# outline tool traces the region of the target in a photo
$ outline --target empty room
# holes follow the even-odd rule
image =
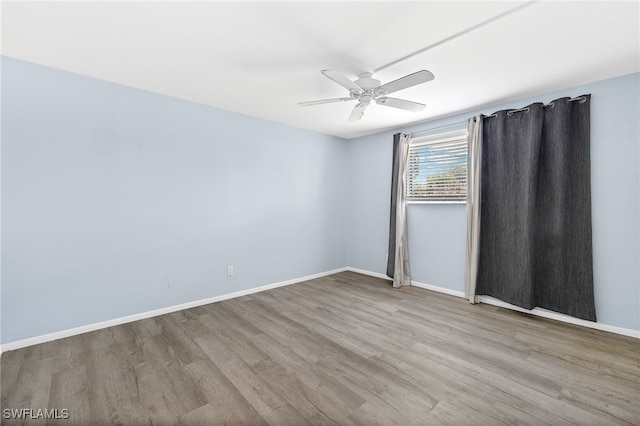
[[[1,6],[0,423],[5,424],[134,425],[640,425],[640,2],[636,1],[345,1],[198,1],[2,1]]]

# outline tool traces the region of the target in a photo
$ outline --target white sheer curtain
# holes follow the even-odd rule
[[[393,287],[399,287],[411,284],[408,249],[407,232],[406,201],[406,170],[408,159],[409,146],[411,138],[411,134],[401,134],[398,146],[398,169],[396,197],[396,221],[395,244],[395,261],[393,283]]]
[[[477,303],[476,288],[479,256],[481,192],[482,148],[483,116],[479,115],[468,119],[468,168],[467,211],[467,233],[465,283],[465,297],[472,303]]]

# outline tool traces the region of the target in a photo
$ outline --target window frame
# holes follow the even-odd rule
[[[433,133],[428,135],[412,138],[409,145],[409,154],[407,158],[407,166],[405,172],[405,199],[408,204],[466,204],[468,197],[468,132],[466,128],[459,129],[450,131]],[[464,164],[465,169],[464,186],[465,191],[464,195],[464,199],[438,199],[434,197],[431,199],[427,196],[418,197],[410,195],[410,189],[412,186],[409,175],[411,167],[412,149],[430,145],[441,145],[461,140],[464,139],[464,145],[466,149],[464,156],[466,160]],[[454,156],[448,156],[446,159],[452,158]]]

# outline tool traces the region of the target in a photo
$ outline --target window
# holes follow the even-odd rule
[[[442,133],[413,139],[410,144],[407,171],[407,202],[431,202],[462,203],[466,202],[467,188],[467,130],[462,130],[453,132]]]

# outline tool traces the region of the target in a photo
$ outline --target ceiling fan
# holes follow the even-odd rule
[[[382,85],[380,81],[372,77],[372,73],[361,73],[354,82],[342,74],[334,71],[325,69],[320,72],[349,91],[349,97],[336,98],[303,102],[298,103],[299,106],[309,106],[328,103],[357,100],[358,102],[354,107],[347,121],[356,121],[362,118],[367,107],[372,101],[379,105],[393,107],[409,111],[418,112],[426,108],[425,104],[410,101],[387,96],[388,94],[423,83],[433,80],[434,76],[430,71],[423,70],[410,74]]]

